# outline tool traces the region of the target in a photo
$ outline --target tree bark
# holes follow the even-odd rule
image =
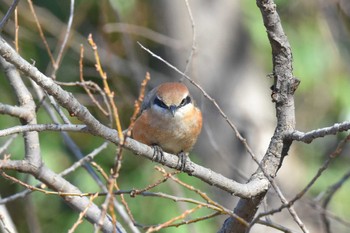
[[[268,37],[272,50],[273,72],[274,83],[272,87],[272,100],[275,104],[277,121],[277,125],[269,146],[259,167],[253,175],[251,179],[258,176],[262,179],[273,179],[276,175],[283,161],[284,156],[288,154],[292,141],[288,139],[288,135],[292,134],[295,129],[294,93],[300,81],[293,77],[292,58],[292,52],[287,37],[284,32],[275,4],[273,0],[257,0],[257,4],[260,9],[267,32]],[[249,199],[241,198],[234,210],[235,214],[243,218],[248,222],[251,222],[267,192],[265,192]],[[234,218],[230,217],[225,222],[219,232],[222,233],[241,233],[246,231],[247,227]]]

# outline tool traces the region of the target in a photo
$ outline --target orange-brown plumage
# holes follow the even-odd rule
[[[196,107],[194,105],[187,88],[184,84],[178,83],[164,83],[151,91],[146,97],[142,106],[141,114],[135,123],[133,131],[133,138],[147,145],[158,145],[166,152],[176,154],[184,152],[186,153],[190,151],[195,143],[202,127],[202,115],[200,110]]]

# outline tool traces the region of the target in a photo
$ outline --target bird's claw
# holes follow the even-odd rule
[[[154,149],[154,153],[152,159],[152,161],[161,162],[165,161],[164,160],[164,156],[163,149],[159,146],[155,144],[156,145],[152,145],[153,149]]]
[[[188,159],[188,156],[184,153],[186,152],[181,151],[178,155],[179,158],[178,161],[176,169],[181,170],[179,171],[184,171],[187,159]]]
[[[152,159],[152,161],[160,162],[160,163],[164,162],[164,154],[163,149],[159,146],[155,144],[151,146],[154,150],[154,153]],[[181,152],[177,154],[178,158],[178,162],[176,168],[177,169],[181,171],[184,171],[187,160],[189,160],[189,159],[185,152],[181,151]]]

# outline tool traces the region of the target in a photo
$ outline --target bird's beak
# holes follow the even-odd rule
[[[169,108],[170,111],[173,117],[175,116],[175,113],[177,109],[177,106],[175,105],[171,105]]]

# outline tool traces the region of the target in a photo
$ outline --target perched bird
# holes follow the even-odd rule
[[[163,151],[179,155],[179,169],[183,170],[184,168],[187,157],[187,153],[191,150],[197,139],[202,127],[202,116],[201,112],[194,104],[188,89],[184,84],[175,82],[171,82],[167,83],[164,83],[156,87],[147,94],[141,106],[141,114],[135,122],[132,134],[132,136],[135,140],[154,147],[155,151],[154,159],[163,160]]]

